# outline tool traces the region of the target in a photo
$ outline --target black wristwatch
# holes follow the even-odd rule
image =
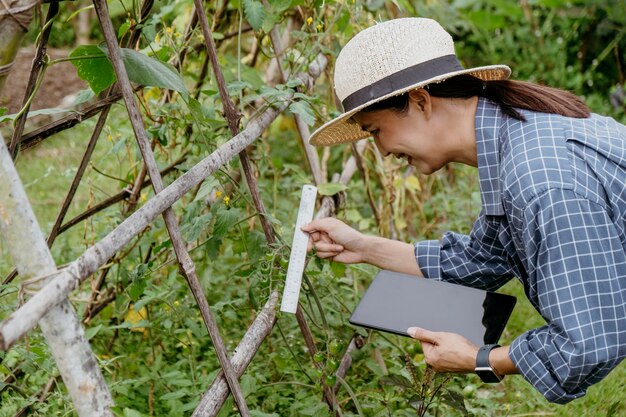
[[[476,365],[475,370],[476,374],[480,377],[483,382],[488,383],[497,383],[501,381],[504,376],[501,376],[495,373],[489,362],[489,355],[491,351],[496,348],[501,346],[497,344],[489,344],[480,348],[477,355],[476,360]]]

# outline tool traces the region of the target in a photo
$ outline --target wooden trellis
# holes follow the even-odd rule
[[[276,243],[279,239],[266,217],[252,165],[246,150],[289,105],[288,100],[267,109],[253,120],[248,121],[244,130],[239,130],[240,115],[228,94],[208,20],[200,0],[194,0],[195,12],[185,34],[188,38],[199,22],[204,39],[207,55],[217,83],[226,119],[233,137],[165,188],[161,177],[172,170],[159,171],[154,158],[153,145],[148,138],[127,73],[120,56],[120,50],[105,0],[92,0],[118,81],[101,101],[82,111],[81,115],[71,115],[24,135],[25,121],[36,80],[41,76],[51,25],[46,25],[39,41],[23,103],[25,112],[17,121],[8,147],[0,140],[0,229],[10,250],[19,276],[31,283],[26,287],[33,294],[23,305],[0,324],[0,349],[7,350],[18,340],[39,324],[52,352],[79,416],[111,416],[113,400],[68,297],[87,277],[99,272],[101,280],[108,269],[102,267],[159,216],[163,216],[181,272],[191,289],[219,359],[221,371],[203,396],[192,416],[215,416],[219,411],[230,392],[242,417],[250,415],[238,381],[276,321],[275,311],[279,294],[273,292],[233,353],[228,353],[197,276],[194,265],[180,231],[179,225],[171,206],[190,190],[238,155],[268,245]],[[20,148],[25,149],[58,132],[72,127],[95,114],[99,116],[82,160],[47,241],[43,238],[12,161]],[[65,222],[65,217],[108,116],[111,104],[123,98],[144,164],[133,186],[99,204],[76,218]],[[152,185],[156,195],[131,214],[111,232],[62,269],[58,270],[48,249],[58,234],[103,208],[124,200],[134,205],[141,190],[148,184]],[[299,116],[294,115],[315,184],[324,183],[317,152],[308,145],[309,130]],[[336,174],[332,181],[347,184],[359,167],[361,147],[353,146],[353,156],[347,161],[341,174]],[[309,65],[308,73],[295,75],[309,88],[326,67],[326,58],[320,55]],[[278,78],[284,82],[287,78],[282,69],[281,58],[284,49],[277,26],[269,34],[277,62]],[[302,310],[298,308],[296,318],[311,357],[316,353],[316,345]],[[352,338],[337,370],[337,376],[344,377],[351,363],[350,352],[362,344],[362,339]],[[316,218],[334,215],[337,200],[331,197],[323,197]],[[322,378],[323,395],[331,410],[336,410],[335,395],[340,383],[328,387]],[[58,14],[59,2],[53,1],[49,6],[45,22],[49,22]],[[141,31],[137,25],[126,46],[134,47]],[[153,1],[147,0],[142,7],[142,20],[149,14]],[[184,59],[184,51],[174,63],[180,67]],[[8,282],[17,274],[13,273],[4,282]]]

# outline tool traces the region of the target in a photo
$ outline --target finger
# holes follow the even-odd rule
[[[322,235],[318,232],[313,232],[309,234],[309,238],[307,246],[307,252],[311,250],[315,245],[316,242],[322,239]]]
[[[406,330],[408,334],[415,339],[425,342],[433,344],[437,344],[438,338],[436,333],[422,328],[416,327],[411,327]]]
[[[319,252],[319,251],[315,254],[320,258],[324,259],[328,258],[332,258],[338,255],[338,252]]]
[[[334,252],[338,253],[344,250],[343,246],[337,244],[324,242],[322,241],[317,241],[314,246],[317,252]]]

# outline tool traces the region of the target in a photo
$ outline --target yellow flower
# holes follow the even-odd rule
[[[307,20],[307,24],[310,25],[313,23],[313,19],[312,17],[308,17]]]
[[[324,26],[320,23],[318,23],[316,27],[317,31],[322,31],[323,27]]]
[[[229,205],[230,201],[230,198],[227,196],[225,196],[223,200],[226,205]]]
[[[167,34],[171,35],[173,32],[174,31],[172,27],[166,27],[165,31],[166,31]]]
[[[157,33],[155,37],[155,42],[157,45],[160,44],[160,35]]]
[[[141,193],[140,197],[140,201],[143,203],[145,203],[147,200],[147,192],[143,192],[145,193]]]
[[[130,306],[129,310],[124,319],[126,323],[127,322],[133,325],[133,326],[140,322],[141,320],[145,320],[147,316],[147,310],[144,306],[138,311],[135,310],[134,306]],[[133,327],[129,330],[136,332],[146,333],[146,329],[143,327]]]
[[[222,193],[222,191],[218,191],[220,190],[216,191],[216,196],[217,198],[221,197]]]

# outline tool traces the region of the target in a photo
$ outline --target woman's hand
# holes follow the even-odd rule
[[[350,264],[364,262],[365,260],[364,253],[366,246],[366,236],[337,219],[329,217],[312,221],[301,228],[304,232],[308,232],[310,235],[308,250],[315,248],[317,256],[321,258],[330,258],[334,261]]]
[[[448,372],[463,373],[474,372],[479,347],[474,344],[462,336],[454,333],[440,332],[434,332],[416,327],[411,327],[406,331],[410,336],[421,341],[426,363],[432,367],[436,372]]]
[[[317,256],[348,264],[365,262],[380,268],[414,275],[423,276],[415,258],[413,245],[406,243],[375,236],[368,236],[361,233],[337,219],[329,217],[315,220],[301,228],[304,232],[310,233],[308,250],[315,248]]]

